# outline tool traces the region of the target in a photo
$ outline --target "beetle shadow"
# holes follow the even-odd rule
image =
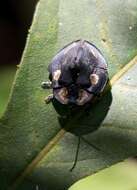
[[[91,103],[81,107],[82,106],[73,107],[69,107],[65,105],[60,105],[54,102],[53,101],[53,105],[57,112],[60,116],[58,118],[60,126],[65,129],[65,130],[70,132],[77,136],[82,136],[86,134],[91,133],[98,129],[101,125],[107,114],[109,110],[110,106],[112,102],[112,96],[110,83],[109,82],[104,91],[105,91],[104,95],[101,97],[97,98],[97,100],[93,103]]]

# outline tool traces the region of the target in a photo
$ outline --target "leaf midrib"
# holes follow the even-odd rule
[[[31,162],[24,170],[13,182],[13,183],[10,189],[15,189],[21,184],[25,177],[29,175],[35,168],[38,164],[49,152],[60,140],[64,135],[67,131],[65,129],[61,129],[54,138],[52,138],[48,144],[43,148]],[[114,75],[110,81],[110,84],[113,86],[127,71],[137,63],[137,56],[135,56],[132,60],[121,69],[118,73]],[[70,125],[70,122],[66,127],[67,129]]]

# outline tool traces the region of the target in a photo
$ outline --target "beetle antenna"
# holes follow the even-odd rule
[[[80,146],[80,142],[81,138],[82,137],[78,136],[78,143],[76,153],[75,159],[72,167],[70,170],[72,173],[72,171],[75,167],[78,159],[78,155]]]
[[[98,151],[102,151],[101,150],[100,148],[96,146],[92,143],[88,141],[84,138],[82,136],[78,136],[78,143],[76,153],[75,159],[72,167],[70,170],[72,172],[76,165],[78,158],[79,151],[80,145],[80,140],[82,140],[87,144]]]

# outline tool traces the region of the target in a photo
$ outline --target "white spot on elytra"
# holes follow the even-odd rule
[[[56,82],[58,80],[61,74],[61,70],[56,70],[53,75],[53,78]]]
[[[96,85],[97,84],[99,80],[99,76],[96,74],[91,74],[90,76],[90,80],[92,85]]]

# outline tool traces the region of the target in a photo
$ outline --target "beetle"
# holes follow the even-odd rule
[[[53,94],[46,97],[45,102],[48,103],[55,101],[63,105],[83,106],[88,103],[92,102],[95,97],[101,94],[105,87],[108,81],[108,73],[107,64],[105,59],[101,52],[95,45],[90,42],[86,40],[77,40],[68,44],[57,53],[53,58],[51,62],[48,67],[49,75],[49,80],[51,81],[42,82],[42,88],[45,89],[49,89],[49,88],[53,89]]]
[[[43,81],[41,85],[43,89],[52,89],[54,93],[45,98],[45,102],[48,103],[52,102],[54,107],[58,113],[62,116],[67,115],[70,110],[68,111],[68,107],[69,109],[77,111],[77,108],[83,108],[83,106],[90,105],[90,103],[94,101],[95,97],[99,96],[104,90],[109,80],[107,63],[104,57],[99,49],[95,45],[90,42],[86,40],[77,40],[68,44],[59,51],[53,58],[50,63],[48,67],[49,75],[49,81],[44,82]],[[94,145],[89,143],[82,137],[78,135],[78,144],[77,151],[74,163],[70,171],[72,171],[76,164],[78,156],[78,151],[80,144],[80,138],[85,142],[90,145],[97,150],[101,150]],[[62,107],[62,109],[59,108]],[[61,111],[64,110],[64,112]]]

